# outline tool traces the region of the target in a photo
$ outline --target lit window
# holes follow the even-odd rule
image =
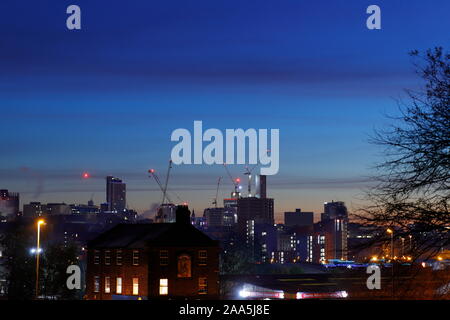
[[[198,293],[201,294],[207,294],[208,292],[208,285],[207,278],[205,277],[200,277],[198,281],[198,287],[199,285]]]
[[[162,295],[168,295],[168,279],[160,279],[160,285],[159,294]]]
[[[110,277],[105,277],[105,293],[110,293]]]
[[[99,291],[100,293],[100,277],[98,276],[94,276],[94,292],[98,293]]]
[[[105,260],[105,265],[110,265],[111,261],[111,254],[110,250],[106,250],[105,253],[104,262]]]
[[[207,263],[207,250],[199,250],[199,265],[206,265]]]
[[[160,264],[161,266],[165,266],[169,264],[169,254],[168,250],[160,250]]]
[[[122,265],[122,250],[117,250],[116,253],[116,265]]]
[[[137,250],[133,250],[133,254],[132,261],[133,265],[139,265],[139,251]]]
[[[94,264],[98,265],[100,262],[100,251],[98,250],[94,250]]]
[[[139,293],[139,278],[133,278],[133,295],[138,295]]]
[[[119,276],[116,280],[116,294],[122,294],[122,278],[120,277]]]
[[[191,258],[190,256],[186,254],[181,254],[183,255],[178,256],[178,272],[177,274],[178,278],[190,278],[191,276]]]

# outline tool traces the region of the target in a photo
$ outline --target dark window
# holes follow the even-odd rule
[[[100,262],[100,251],[98,250],[94,250],[94,264],[98,265]]]
[[[169,264],[169,254],[168,250],[160,250],[160,264],[161,266],[165,266]]]
[[[122,265],[122,250],[117,250],[116,253],[116,265]]]
[[[207,250],[199,250],[198,254],[199,264],[200,265],[202,266],[207,265],[207,260],[208,256],[207,254]]]
[[[105,265],[110,265],[111,261],[111,252],[110,250],[106,250],[105,252],[105,256],[104,259]]]
[[[136,266],[139,265],[139,250],[133,250],[132,264]]]

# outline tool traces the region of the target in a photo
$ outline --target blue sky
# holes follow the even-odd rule
[[[343,200],[353,209],[360,203],[358,199],[380,151],[367,143],[368,136],[376,128],[387,124],[385,114],[396,114],[396,99],[403,97],[403,88],[414,88],[420,85],[408,55],[409,50],[448,45],[450,25],[448,1],[309,1],[145,1],[115,2],[78,0],[74,1],[17,1],[3,0],[0,5],[0,134],[2,138],[0,162],[0,187],[21,193],[22,201],[85,202],[93,195],[97,203],[104,202],[104,175],[111,174],[124,178],[128,185],[128,203],[131,208],[145,210],[160,199],[156,184],[145,175],[148,168],[156,168],[164,176],[171,148],[170,135],[175,128],[192,128],[193,120],[202,120],[205,128],[280,128],[280,172],[269,179],[269,195],[275,197],[275,208],[279,218],[281,212],[299,207],[320,213],[324,201]],[[170,186],[198,212],[211,204],[218,176],[224,176],[221,199],[233,189],[222,166],[177,166],[173,170]],[[78,4],[82,11],[82,31],[70,31],[65,28],[66,9],[69,4]],[[371,31],[366,28],[366,7],[372,4],[380,5],[382,12],[382,30]],[[232,173],[243,178],[243,166],[230,166]],[[89,171],[94,178],[85,181],[80,178],[82,171]]]

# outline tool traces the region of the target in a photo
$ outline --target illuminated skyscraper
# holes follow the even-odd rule
[[[123,212],[126,207],[126,184],[122,182],[122,180],[109,175],[106,179],[106,199],[108,206],[108,211],[115,212]]]

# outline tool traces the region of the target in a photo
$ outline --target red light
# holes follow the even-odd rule
[[[236,181],[238,184],[240,182],[240,178],[237,178]]]
[[[147,172],[152,173],[156,172],[155,171],[154,169],[151,169]]]
[[[90,178],[90,174],[88,172],[84,172],[82,176],[85,180],[86,179]]]

